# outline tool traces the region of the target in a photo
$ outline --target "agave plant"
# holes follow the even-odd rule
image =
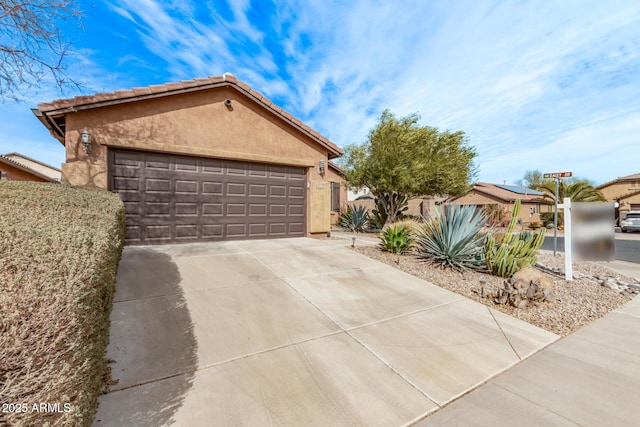
[[[410,251],[413,243],[415,239],[410,229],[401,225],[391,225],[384,228],[379,237],[381,249],[394,254],[404,254]]]
[[[459,270],[486,270],[486,264],[484,256],[484,242],[485,236],[480,233],[488,220],[485,213],[476,210],[475,206],[469,205],[446,205],[441,209],[436,211],[434,218],[425,221],[425,225],[420,231],[416,240],[417,255],[439,265]]]
[[[368,210],[362,205],[358,205],[357,207],[348,206],[347,211],[340,215],[338,223],[342,226],[356,232],[363,232],[370,218]]]

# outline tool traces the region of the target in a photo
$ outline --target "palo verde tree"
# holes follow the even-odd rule
[[[420,118],[416,113],[399,118],[386,109],[382,114],[377,124],[370,132],[366,141],[360,145],[351,144],[345,147],[345,156],[342,163],[346,170],[346,178],[349,186],[356,188],[368,187],[374,196],[379,197],[385,193],[399,193],[411,197],[425,195],[461,195],[467,191],[476,171],[473,160],[477,152],[469,145],[464,132],[440,131],[434,127],[417,125]],[[391,204],[385,207],[388,223],[394,222],[397,208]]]
[[[78,87],[76,83],[65,74],[65,60],[68,55],[70,45],[64,38],[58,25],[62,20],[79,17],[80,13],[74,0],[1,0],[0,5],[0,101],[19,100],[27,90],[38,86],[45,79],[51,79],[61,91],[67,87]]]

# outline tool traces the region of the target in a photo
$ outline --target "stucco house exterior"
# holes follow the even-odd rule
[[[60,178],[61,170],[54,167],[16,152],[0,155],[0,180],[21,180],[41,182],[49,182],[56,183],[60,182]]]
[[[640,211],[640,173],[636,173],[628,176],[620,177],[596,187],[609,202],[618,202],[618,207],[616,210],[616,221],[620,218],[624,218],[627,212],[632,211]]]
[[[540,212],[553,212],[553,202],[543,198],[544,193],[524,187],[513,185],[506,185],[478,182],[473,185],[471,189],[466,195],[447,199],[443,203],[475,205],[479,208],[484,208],[490,205],[495,205],[505,208],[507,212],[512,213],[514,204],[517,199],[521,200],[520,217],[523,224],[537,223],[541,225]]]
[[[336,164],[336,163],[329,161],[329,166],[327,174],[327,178],[330,182],[331,190],[331,198],[330,209],[331,211],[330,224],[334,225],[338,223],[339,215],[347,209],[347,189],[345,177],[345,171]]]
[[[60,100],[39,104],[33,113],[66,148],[66,161],[62,166],[62,182],[74,185],[98,187],[119,193],[125,204],[127,215],[127,243],[132,244],[154,244],[174,242],[314,236],[325,236],[330,231],[332,182],[340,182],[339,175],[328,161],[343,154],[339,147],[230,74]]]

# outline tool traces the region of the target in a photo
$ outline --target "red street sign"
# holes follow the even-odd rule
[[[570,177],[572,176],[572,172],[559,172],[555,173],[546,173],[542,176],[545,178],[559,178]]]

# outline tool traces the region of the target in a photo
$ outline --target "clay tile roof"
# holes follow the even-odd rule
[[[513,202],[518,199],[525,201],[540,201],[544,200],[544,195],[538,191],[532,190],[517,186],[477,182],[473,186],[469,193],[475,192],[484,194],[501,200],[504,202]],[[448,199],[447,201],[453,201],[465,196],[459,196]],[[517,189],[517,192],[509,190],[508,188]]]
[[[231,85],[264,106],[278,116],[331,150],[334,156],[342,155],[342,150],[335,144],[278,106],[248,85],[240,81],[233,75],[226,73],[221,76],[213,76],[150,86],[95,94],[88,96],[80,96],[68,99],[59,99],[51,102],[39,103],[34,111],[44,125],[54,134],[59,133],[56,129],[51,128],[51,124],[41,116],[49,114],[59,116],[83,109],[89,109],[117,103],[134,101],[151,97],[161,96],[214,87],[222,85]],[[64,135],[55,136],[63,142]]]
[[[39,177],[49,182],[58,183],[58,181],[51,177],[37,171],[19,162],[4,155],[0,155],[0,163],[7,164],[15,168],[31,174],[35,176]],[[37,162],[57,170],[57,169],[38,161]],[[30,160],[36,161],[25,156],[22,156]],[[19,154],[17,153],[9,153],[12,154]]]

